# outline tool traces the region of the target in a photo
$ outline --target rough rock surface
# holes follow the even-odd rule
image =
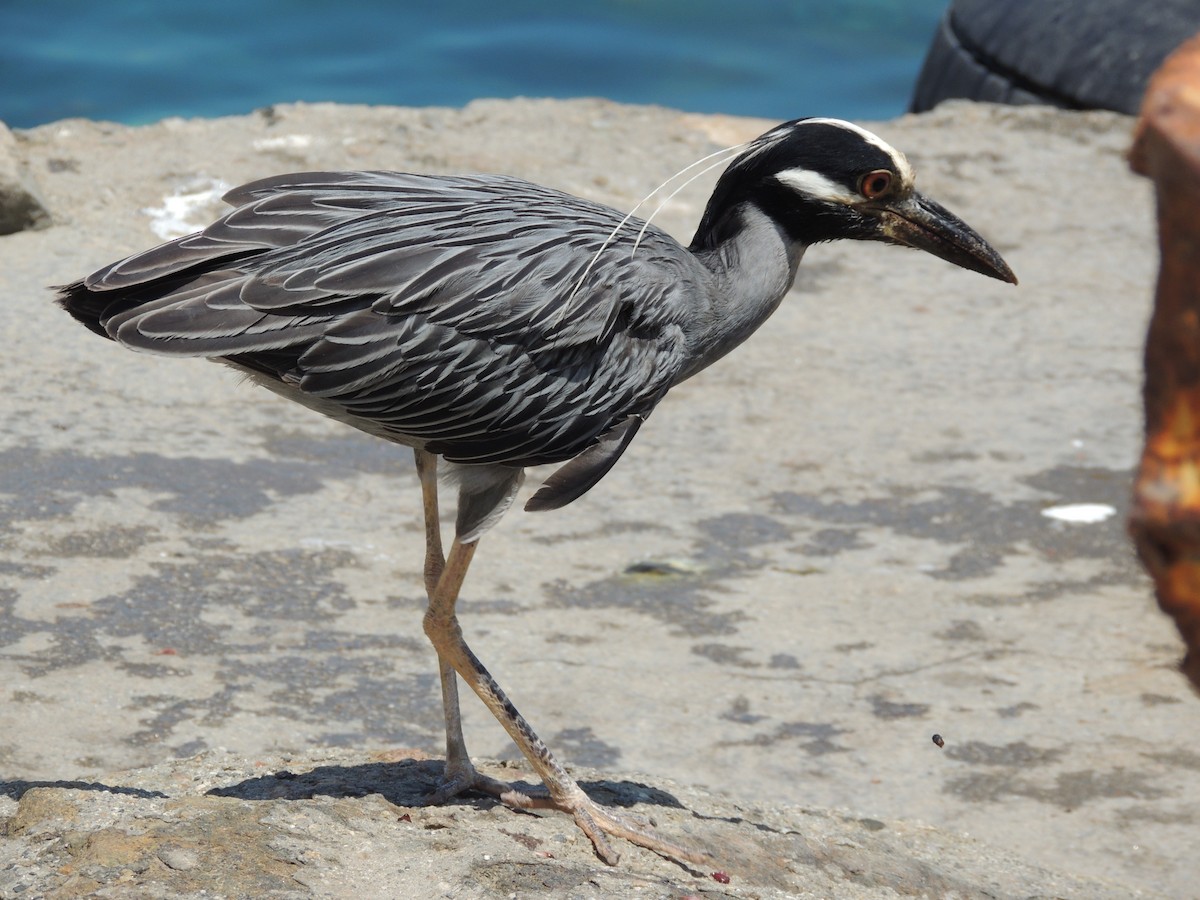
[[[23,169],[20,152],[14,134],[0,121],[0,236],[31,228],[47,227],[50,223],[50,216],[29,176]]]
[[[400,872],[420,872],[448,896],[526,895],[525,875],[582,895],[849,891],[1010,896],[1187,896],[1195,887],[1194,837],[1200,805],[1200,707],[1175,669],[1181,646],[1134,562],[1121,522],[1141,435],[1141,348],[1157,262],[1149,184],[1127,171],[1128,118],[959,104],[876,126],[914,162],[921,187],[991,238],[1022,279],[1015,289],[912,252],[875,245],[825,245],[808,251],[796,291],[749,344],[668,396],[616,469],[583,500],[550,515],[511,514],[482,544],[460,605],[467,637],[564,761],[637,783],[662,827],[738,849],[725,887],[628,848],[620,870],[599,867],[560,816],[535,819],[474,802],[401,816],[433,764],[419,761],[386,773],[363,756],[327,756],[329,748],[440,753],[440,711],[433,655],[420,634],[422,537],[416,481],[407,455],[254,389],[220,366],[131,354],[82,330],[52,305],[45,289],[212,217],[222,187],[287,169],[358,168],[512,172],[627,209],[677,169],[770,123],[592,102],[513,101],[443,111],[295,105],[224,120],[168,121],[142,129],[71,120],[20,133],[16,148],[56,216],[55,227],[0,238],[0,326],[5,376],[0,412],[0,816],[9,816],[0,891],[123,890],[120,878],[163,881],[171,891],[245,896],[251,869],[284,893],[405,895]],[[512,748],[484,710],[467,703],[467,740],[477,755],[511,759]],[[685,239],[701,211],[712,175],[677,196],[659,221]],[[276,775],[260,786],[284,796],[254,800],[255,780],[284,768],[337,783],[308,800]],[[1083,502],[1116,508],[1116,515],[1087,523],[1043,515]],[[266,847],[276,861],[239,870],[239,848]]]
[[[250,761],[215,751],[102,780],[26,789],[0,843],[0,896],[90,897],[94,896],[185,897],[438,897],[474,898],[755,897],[869,898],[915,896],[970,898],[1127,897],[1127,887],[1051,873],[977,842],[924,827],[799,807],[741,805],[668,782],[613,780],[587,770],[575,773],[592,796],[653,818],[661,828],[717,853],[726,869],[693,871],[628,846],[618,867],[605,867],[567,817],[518,813],[486,800],[464,800],[439,808],[421,806],[421,798],[435,788],[442,763],[397,751],[368,758],[344,750]],[[487,773],[511,780],[519,775],[511,766],[490,765]]]

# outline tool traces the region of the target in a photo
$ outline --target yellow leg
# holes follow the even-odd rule
[[[510,791],[499,795],[506,804],[522,808],[551,808],[570,813],[592,843],[598,855],[608,864],[614,864],[620,859],[608,840],[608,835],[623,838],[667,857],[696,864],[713,864],[709,855],[661,839],[646,822],[636,817],[618,813],[592,801],[558,762],[504,693],[466,643],[455,613],[455,604],[478,543],[462,543],[455,539],[430,600],[424,620],[424,628],[444,665],[448,664],[476,693],[508,733],[544,783],[548,796],[543,798]]]
[[[428,801],[432,803],[442,803],[468,790],[479,790],[497,797],[507,793],[518,793],[509,785],[478,773],[471,762],[465,745],[458,694],[457,675],[453,667],[439,654],[439,672],[443,702],[446,737],[446,764],[442,782]],[[437,478],[437,457],[422,450],[415,450],[416,466],[422,489],[426,537],[424,576],[427,594],[431,605],[445,566],[441,535]]]

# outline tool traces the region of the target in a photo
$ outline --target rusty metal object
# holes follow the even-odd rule
[[[1141,561],[1154,580],[1159,607],[1173,617],[1188,649],[1181,668],[1196,688],[1200,688],[1200,39],[1197,35],[1169,57],[1151,81],[1145,97],[1130,162],[1135,171],[1152,179],[1156,186],[1161,262],[1154,310],[1149,328],[1145,353],[1145,388],[1146,441],[1136,480],[1129,527]]]

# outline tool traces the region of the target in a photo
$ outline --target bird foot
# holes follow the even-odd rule
[[[441,785],[425,799],[425,805],[440,805],[466,792],[475,791],[495,797],[507,806],[521,810],[553,810],[569,814],[591,842],[598,857],[608,865],[616,865],[621,856],[612,846],[609,836],[626,840],[678,863],[700,866],[716,866],[715,860],[707,854],[660,837],[649,819],[634,814],[620,812],[595,802],[577,787],[560,798],[554,798],[546,788],[519,789],[512,785],[478,772],[469,760],[447,764]]]
[[[520,806],[522,802],[532,802],[533,798],[509,784],[478,772],[470,760],[459,762],[447,762],[441,783],[432,793],[425,798],[425,805],[441,805],[466,792],[475,791],[495,797],[510,806]]]
[[[553,809],[572,815],[577,825],[590,840],[598,857],[608,865],[616,865],[621,855],[612,846],[608,836],[619,838],[647,849],[677,863],[711,867],[717,862],[708,854],[665,839],[658,835],[651,821],[641,816],[620,812],[595,802],[578,789],[564,798],[516,793],[501,795],[501,800],[511,806],[522,809]]]

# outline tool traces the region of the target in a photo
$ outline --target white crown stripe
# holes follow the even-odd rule
[[[888,155],[893,161],[897,172],[903,185],[910,187],[914,180],[914,173],[905,156],[893,147],[871,132],[855,124],[843,120],[828,118],[812,118],[804,121],[813,124],[823,124],[841,128],[859,135],[865,141]]]

